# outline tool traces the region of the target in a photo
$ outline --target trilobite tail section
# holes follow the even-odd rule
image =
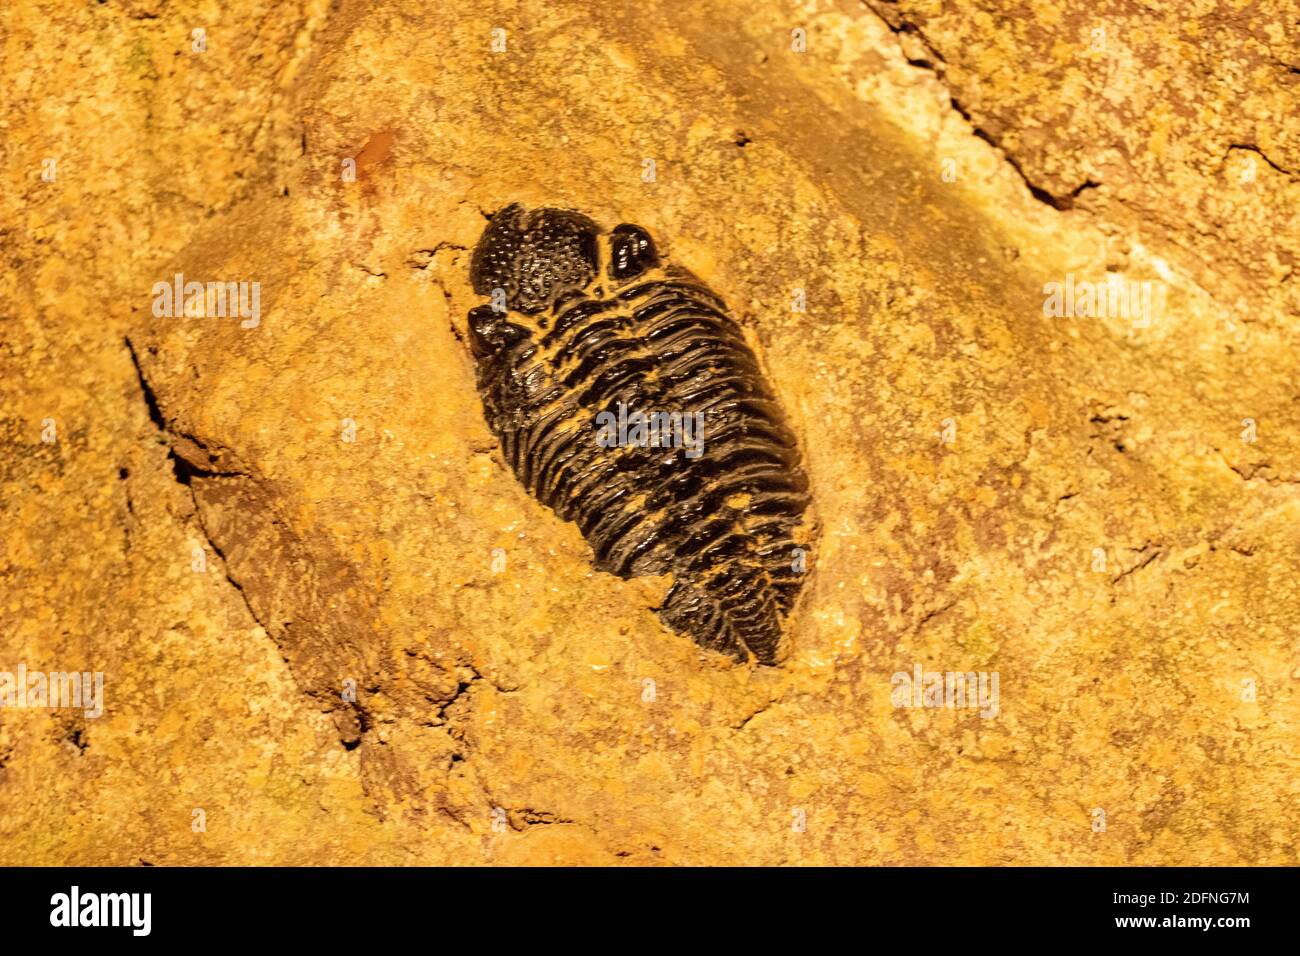
[[[782,629],[780,614],[771,601],[751,600],[742,602],[720,599],[715,589],[685,580],[677,580],[670,589],[658,612],[665,625],[679,633],[690,634],[701,646],[727,655],[741,662],[748,661],[750,651],[758,662],[771,665],[777,662]]]

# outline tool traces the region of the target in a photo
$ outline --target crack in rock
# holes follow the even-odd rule
[[[976,122],[971,112],[962,106],[949,85],[946,76],[947,61],[916,24],[906,19],[896,10],[892,19],[872,0],[862,0],[863,5],[883,23],[898,39],[901,52],[909,64],[930,71],[947,92],[951,106],[970,127],[973,134],[996,149],[1024,183],[1033,198],[1059,211],[1067,211],[1073,209],[1078,198],[1084,191],[1099,188],[1102,184],[1089,178],[1065,193],[1055,194],[1032,181],[1018,158],[1002,144],[999,137]]]
[[[189,491],[198,530],[217,558],[224,578],[239,594],[253,622],[275,641],[301,691],[334,720],[344,748],[355,749],[374,722],[359,693],[351,701],[342,694],[347,678],[354,681],[358,689],[375,687],[375,666],[368,661],[361,633],[372,618],[366,606],[337,607],[337,595],[357,589],[349,565],[338,559],[324,572],[317,570],[317,561],[276,510],[271,494],[247,468],[223,465],[235,456],[192,434],[170,420],[144,372],[137,349],[128,336],[125,341],[150,418],[168,449],[175,480]]]

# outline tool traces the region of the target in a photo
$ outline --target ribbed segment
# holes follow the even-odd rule
[[[743,660],[751,653],[761,664],[776,662],[784,618],[798,597],[803,575],[794,569],[795,534],[808,503],[808,486],[794,437],[741,332],[715,295],[682,269],[654,270],[627,288],[601,299],[587,293],[566,295],[531,333],[502,351],[479,359],[479,383],[490,425],[500,439],[505,458],[527,490],[565,519],[576,522],[593,549],[595,567],[623,577],[671,573],[675,581],[659,613],[667,625],[703,646]],[[608,411],[616,419],[624,411],[689,416],[691,432],[668,433],[674,447],[600,446],[598,414]],[[702,454],[690,458],[684,437],[700,438],[697,415],[702,415]]]

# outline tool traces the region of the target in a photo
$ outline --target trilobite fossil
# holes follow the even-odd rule
[[[794,542],[810,499],[797,444],[746,340],[721,299],[686,269],[663,262],[649,233],[626,223],[606,232],[584,214],[552,207],[528,211],[516,203],[494,214],[472,255],[471,278],[475,292],[493,300],[469,313],[470,337],[486,419],[518,481],[563,519],[576,522],[594,552],[594,567],[622,577],[671,573],[673,582],[658,613],[668,627],[736,660],[776,664],[785,620],[802,588],[805,547]]]

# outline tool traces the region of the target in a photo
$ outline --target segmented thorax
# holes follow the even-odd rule
[[[487,420],[517,478],[536,498],[579,527],[594,551],[594,567],[623,577],[671,573],[674,582],[659,612],[666,625],[709,649],[771,665],[777,660],[783,623],[801,588],[804,548],[794,541],[808,502],[808,488],[795,440],[744,336],[721,300],[688,271],[662,262],[646,230],[624,223],[606,235],[591,219],[571,211],[510,206],[496,213],[473,254],[472,279],[476,292],[494,300],[470,312],[471,338]]]

